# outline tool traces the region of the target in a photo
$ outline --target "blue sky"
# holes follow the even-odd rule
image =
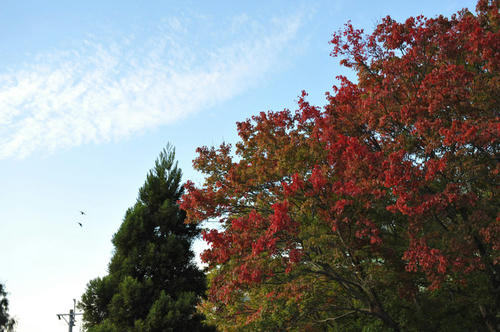
[[[201,182],[202,176],[191,169],[196,147],[237,141],[235,123],[261,111],[293,108],[302,88],[309,92],[311,103],[324,105],[324,92],[331,90],[336,74],[353,75],[338,66],[338,60],[330,57],[330,36],[348,20],[369,32],[381,18],[389,14],[399,20],[421,14],[431,17],[440,14],[449,15],[464,7],[474,8],[476,2],[463,0],[449,1],[256,1],[236,4],[232,1],[42,1],[3,0],[0,10],[0,282],[5,283],[9,296],[11,314],[19,321],[18,332],[64,331],[67,327],[55,314],[68,312],[74,298],[79,298],[89,280],[105,274],[112,252],[111,237],[120,224],[127,208],[134,204],[137,193],[160,150],[169,142],[176,146],[177,157],[185,179]]]

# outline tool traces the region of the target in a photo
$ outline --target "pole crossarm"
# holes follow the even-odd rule
[[[78,315],[83,315],[83,313],[76,313],[76,301],[77,300],[73,299],[74,304],[74,308],[69,310],[69,313],[67,314],[56,314],[56,315],[60,321],[61,318],[68,324],[69,330],[67,331],[72,332],[72,331],[73,326],[75,326],[76,319],[74,318]],[[67,318],[68,316],[68,320]]]

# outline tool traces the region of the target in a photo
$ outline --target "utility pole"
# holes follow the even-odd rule
[[[75,316],[78,315],[82,315],[82,313],[76,313],[76,301],[77,300],[73,299],[74,304],[74,308],[69,310],[69,314],[57,314],[58,319],[61,320],[61,318],[68,324],[69,328],[69,330],[67,331],[72,332],[73,330],[73,326],[75,326],[75,320],[76,322]],[[68,316],[68,320],[67,318],[66,316]]]

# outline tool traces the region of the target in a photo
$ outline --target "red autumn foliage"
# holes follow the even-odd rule
[[[320,307],[314,315],[353,312],[374,317],[395,330],[407,329],[410,320],[395,312],[381,294],[393,300],[422,297],[429,292],[473,285],[478,280],[488,280],[474,296],[488,296],[487,303],[475,311],[488,329],[498,324],[500,301],[500,274],[499,259],[500,239],[498,185],[499,167],[500,42],[498,2],[480,0],[477,7],[477,16],[465,11],[451,17],[426,18],[421,16],[399,23],[387,16],[369,36],[349,24],[332,38],[332,56],[343,58],[340,63],[357,71],[358,83],[339,76],[340,85],[327,94],[328,104],[322,109],[309,105],[305,91],[298,100],[298,111],[264,112],[236,125],[242,141],[236,144],[237,161],[231,157],[231,147],[225,143],[218,149],[200,148],[194,166],[208,176],[200,189],[188,182],[181,204],[191,223],[217,218],[221,223],[219,230],[206,231],[203,236],[212,246],[201,256],[216,275],[212,280],[208,301],[225,304],[225,309],[217,306],[217,312],[234,326],[254,324],[277,306],[272,299],[312,297]],[[309,280],[313,275],[319,286],[332,289],[321,296],[316,294]],[[241,312],[250,316],[251,320],[237,320]],[[278,285],[273,293],[262,291],[271,285]],[[246,311],[231,312],[231,305],[237,307]],[[302,309],[305,322],[310,308]],[[291,319],[286,324],[299,324]],[[258,298],[260,305],[251,302]]]

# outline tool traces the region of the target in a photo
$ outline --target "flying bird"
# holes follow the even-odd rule
[[[85,215],[87,214],[83,211],[79,211],[81,215]]]
[[[83,226],[81,222],[77,222],[80,227],[84,227]]]

